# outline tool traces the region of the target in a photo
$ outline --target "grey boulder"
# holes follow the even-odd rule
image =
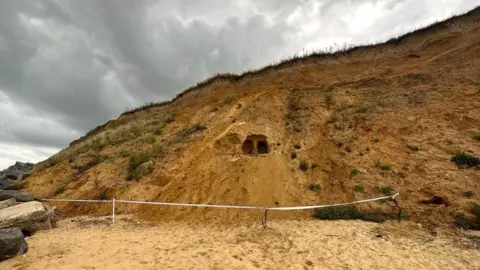
[[[14,180],[16,181],[12,181],[5,189],[6,190],[20,190],[25,187],[26,181],[24,180]]]
[[[12,190],[0,190],[0,201],[2,200],[6,200],[12,198],[13,198],[18,202],[26,202],[33,201],[34,199],[33,195],[31,194],[20,191]]]
[[[3,201],[0,201],[0,210],[1,210],[8,207],[15,205],[16,205],[16,200],[13,198],[8,199]]]
[[[28,245],[25,240],[22,232],[20,228],[16,227],[10,228],[0,229],[0,261],[3,261],[25,253],[28,251]]]
[[[13,181],[9,179],[4,176],[0,175],[0,190],[5,189],[10,186]]]
[[[30,202],[22,203],[0,210],[0,229],[2,228],[19,227],[22,231],[26,231],[32,233],[42,229],[51,229],[52,227],[47,211],[41,202],[35,201]]]

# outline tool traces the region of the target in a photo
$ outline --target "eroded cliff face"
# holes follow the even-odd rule
[[[384,193],[401,192],[399,199],[410,219],[429,225],[452,224],[458,215],[469,216],[468,209],[480,199],[480,170],[476,167],[460,167],[450,160],[458,151],[480,157],[480,142],[474,138],[480,126],[480,14],[478,9],[468,14],[389,43],[353,50],[346,53],[296,60],[236,79],[221,78],[202,85],[169,103],[137,110],[108,123],[36,167],[25,189],[39,197],[98,199],[126,199],[152,201],[271,206],[292,206],[344,202],[380,196]],[[234,221],[260,217],[258,211],[127,205],[118,205],[119,213],[133,213],[150,220]],[[58,203],[58,207],[67,215],[109,212],[110,205]],[[375,202],[358,207],[386,214],[395,210],[393,203]],[[311,218],[311,211],[273,213],[273,218]]]

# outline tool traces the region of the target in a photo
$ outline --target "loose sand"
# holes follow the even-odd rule
[[[315,220],[293,221],[270,221],[268,229],[263,229],[259,224],[222,226],[218,225],[202,225],[177,222],[167,222],[156,225],[131,221],[124,216],[112,227],[106,218],[84,218],[65,219],[58,224],[58,228],[48,231],[41,231],[27,239],[30,251],[24,256],[20,256],[0,263],[0,269],[480,269],[480,237],[460,235],[459,233],[440,231],[436,234],[423,230],[413,223],[395,222],[380,224],[357,221],[319,221]]]

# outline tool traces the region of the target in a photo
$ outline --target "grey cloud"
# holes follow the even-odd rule
[[[392,30],[413,27],[415,22],[435,19],[446,11],[456,12],[475,7],[473,1],[461,0],[440,4],[432,0],[422,2],[407,0],[284,1],[276,0],[257,1],[189,0],[136,1],[122,0],[102,0],[64,1],[42,0],[35,1],[18,0],[14,1],[0,1],[0,88],[9,98],[10,105],[19,109],[17,114],[5,114],[0,120],[0,141],[25,145],[46,145],[61,148],[90,129],[118,115],[127,107],[137,106],[145,102],[169,99],[185,88],[216,73],[222,72],[239,72],[274,62],[298,52],[308,44],[321,45],[329,44],[333,41],[365,40],[372,37],[382,39],[392,34]],[[383,6],[373,24],[357,33],[351,33],[351,19],[364,3]],[[285,20],[295,12],[299,12],[294,24]],[[319,24],[310,32],[304,30],[307,24]],[[20,119],[21,113],[30,115]]]

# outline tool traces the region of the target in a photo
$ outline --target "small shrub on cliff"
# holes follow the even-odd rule
[[[352,177],[358,175],[360,171],[358,169],[354,168],[353,167],[350,171],[350,177]]]
[[[291,154],[291,159],[295,159],[297,156],[297,154],[294,150]]]
[[[354,191],[357,192],[363,192],[364,190],[364,189],[363,185],[359,184],[356,184],[354,187]]]
[[[419,149],[418,145],[409,145],[408,148],[413,151],[419,151]]]
[[[309,167],[309,165],[308,161],[303,160],[301,161],[300,162],[299,168],[304,171],[307,171]]]
[[[364,113],[368,112],[368,108],[366,107],[363,107],[359,108],[358,112],[363,113]]]
[[[470,190],[468,191],[463,192],[463,195],[468,198],[474,197],[472,196],[474,195],[473,191]]]
[[[196,124],[184,128],[176,134],[177,138],[177,141],[181,141],[185,139],[187,137],[196,132],[202,131],[206,129],[206,126],[205,126],[200,123],[196,123]]]
[[[381,193],[387,196],[392,195],[393,193],[393,189],[394,191],[393,187],[389,186],[384,186],[380,187],[376,187],[375,189],[377,193]]]
[[[142,139],[143,142],[152,144],[156,142],[156,140],[154,136],[148,136]]]
[[[148,161],[153,155],[152,151],[147,150],[147,151],[136,153],[131,156],[129,162],[128,169],[127,180],[131,180],[133,179],[138,180],[141,176],[140,172],[137,170],[139,166]]]
[[[168,116],[165,120],[166,122],[167,123],[171,123],[175,121],[175,116],[173,115]]]
[[[360,212],[356,207],[351,205],[343,206],[320,208],[316,209],[313,216],[315,218],[323,220],[362,220],[380,223],[386,220],[383,217],[374,213]]]
[[[126,150],[122,149],[119,153],[121,157],[128,157],[129,156],[129,152]]]
[[[480,133],[476,133],[471,137],[475,140],[480,141]]]
[[[388,163],[378,163],[377,166],[379,169],[384,170],[390,170],[392,168],[392,164]]]
[[[61,186],[57,188],[55,192],[56,196],[57,195],[61,194],[65,192],[65,186]]]
[[[476,230],[480,230],[480,205],[476,204],[474,206],[470,208],[469,213],[470,211],[470,217],[468,217],[464,215],[459,215],[454,218],[455,220],[455,224],[459,227],[465,229]]]
[[[310,184],[308,188],[310,188],[308,189],[315,192],[320,191],[321,188],[320,185],[316,184]]]
[[[480,160],[477,158],[465,153],[461,152],[462,153],[458,153],[451,158],[451,161],[455,163],[458,166],[465,165],[469,167],[474,167],[480,164]]]

